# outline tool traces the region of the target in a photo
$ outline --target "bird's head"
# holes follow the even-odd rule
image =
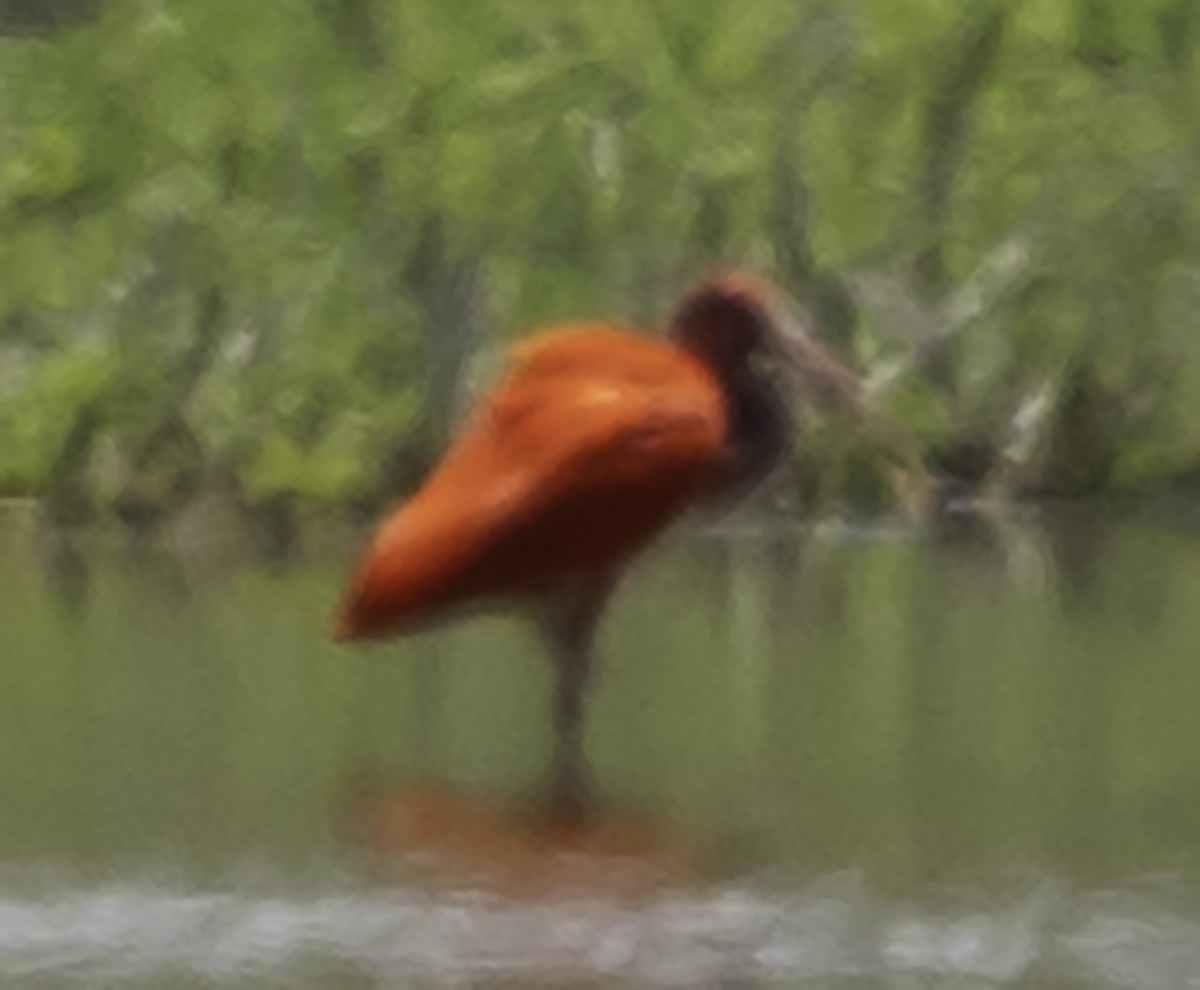
[[[910,438],[872,404],[861,378],[801,326],[781,293],[767,281],[748,272],[734,269],[715,272],[697,283],[681,298],[670,324],[670,335],[724,380],[738,378],[760,354],[790,373],[799,386],[798,395],[803,400],[848,411],[906,473],[920,478],[922,487],[928,483],[918,450]]]
[[[817,340],[803,330],[789,312],[782,296],[770,283],[748,272],[734,269],[713,273],[691,288],[678,304],[671,323],[671,335],[721,377],[740,373],[756,355],[763,355],[791,369],[808,398],[860,412],[863,407],[862,385],[858,376],[827,351]]]

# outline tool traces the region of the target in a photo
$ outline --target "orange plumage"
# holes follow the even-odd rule
[[[720,386],[705,365],[671,343],[610,325],[570,325],[547,331],[514,348],[501,379],[477,407],[446,456],[417,494],[388,518],[366,552],[346,602],[340,628],[344,636],[378,635],[467,602],[544,592],[566,578],[614,568],[644,546],[715,478],[726,455],[726,406]]]
[[[551,329],[514,348],[500,380],[483,399],[424,486],[384,521],[356,568],[338,620],[338,636],[347,640],[404,631],[460,607],[514,597],[538,605],[556,677],[552,800],[559,810],[576,811],[588,804],[582,733],[583,702],[593,669],[591,642],[606,599],[623,565],[695,501],[710,495],[741,495],[766,474],[786,446],[788,414],[771,367],[782,364],[816,396],[862,411],[858,380],[810,338],[793,331],[770,286],[744,273],[730,272],[705,278],[680,300],[664,338],[651,338],[615,324],[575,324]]]

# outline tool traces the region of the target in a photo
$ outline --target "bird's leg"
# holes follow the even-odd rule
[[[575,583],[556,594],[549,604],[544,628],[554,669],[554,757],[550,787],[550,813],[555,819],[576,822],[586,815],[594,797],[583,744],[584,714],[587,693],[593,678],[593,645],[595,629],[611,586],[609,581],[590,580]]]

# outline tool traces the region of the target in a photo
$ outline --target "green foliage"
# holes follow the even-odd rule
[[[1065,471],[1098,484],[1156,485],[1200,461],[1200,377],[1193,337],[1200,81],[1191,54],[1200,25],[1186,0],[1141,4],[1032,0],[963,4],[760,0],[585,4],[419,0],[280,0],[270,3],[109,0],[55,35],[0,39],[0,271],[0,483],[9,492],[88,483],[101,451],[115,452],[128,486],[180,459],[163,426],[200,460],[195,485],[217,466],[231,471],[249,500],[291,493],[321,506],[395,486],[381,465],[441,434],[470,350],[550,319],[606,313],[655,320],[684,280],[715,260],[742,261],[773,273],[804,302],[821,331],[869,367],[919,355],[888,399],[898,420],[932,447],[967,433],[1003,449],[1021,404],[1049,382],[1060,397],[1079,374],[1105,410],[1096,443],[1072,443],[1078,419],[1061,401],[1037,426],[1017,476],[1040,486],[1062,473],[1061,457],[1094,459]],[[1031,258],[974,316],[957,318],[954,300],[998,249],[1012,242]],[[816,442],[833,479],[860,475],[841,441]],[[888,305],[874,305],[858,291],[864,277],[891,286]]]
[[[0,427],[6,439],[0,454],[0,490],[18,491],[23,484],[42,488],[47,484],[59,453],[67,441],[79,409],[94,403],[110,389],[116,373],[115,364],[109,355],[81,348],[52,353],[34,372],[21,392],[0,410]]]

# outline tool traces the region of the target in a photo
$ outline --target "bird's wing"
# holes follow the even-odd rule
[[[386,521],[369,549],[350,598],[351,625],[384,629],[470,599],[541,590],[558,579],[612,567],[646,543],[700,491],[725,457],[725,408],[719,388],[699,365],[664,343],[590,329],[555,334],[519,351],[510,370],[484,399],[426,485]]]

